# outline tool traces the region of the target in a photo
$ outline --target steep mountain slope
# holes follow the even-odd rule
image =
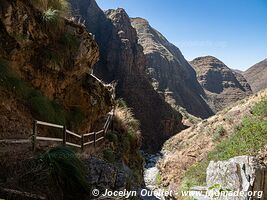
[[[141,18],[135,18],[131,19],[132,26],[136,29],[138,36],[138,41],[141,46],[142,44],[147,61],[146,71],[150,77],[155,90],[163,95],[170,104],[177,105],[184,107],[189,113],[199,117],[205,118],[213,114],[209,107],[203,99],[203,96],[205,99],[205,93],[197,80],[195,71],[185,59],[179,49],[168,41],[163,35],[156,30],[152,28],[146,20]]]
[[[253,92],[258,92],[258,91],[263,89],[267,87],[267,59],[264,60],[254,65],[247,70],[243,73],[244,76],[247,80],[251,86]]]
[[[246,137],[250,136],[249,140],[255,143],[260,143],[256,139],[256,132],[258,131],[266,130],[266,124],[264,129],[256,129],[256,125],[259,122],[263,122],[263,120],[257,121],[258,120],[253,121],[253,106],[257,103],[265,99],[266,102],[267,93],[267,89],[257,94],[249,97],[237,102],[233,106],[226,108],[215,115],[201,122],[194,126],[179,133],[164,143],[163,150],[165,155],[159,165],[162,183],[161,184],[170,188],[176,189],[180,187],[190,187],[193,185],[181,185],[181,181],[184,177],[186,171],[192,167],[194,167],[191,171],[193,175],[192,179],[205,179],[204,173],[208,163],[203,163],[206,165],[195,167],[197,162],[205,161],[210,151],[214,149],[216,145],[229,138],[229,143],[232,145],[240,145],[241,151],[246,151],[246,148],[252,148],[255,146],[244,146],[240,138],[239,141],[232,140],[231,136],[239,130],[242,124],[249,129],[241,133],[243,136],[246,132]],[[261,143],[266,144],[266,132],[261,133],[263,138]],[[230,152],[236,152],[236,146],[228,146]],[[252,118],[252,122],[246,121],[248,117]],[[224,147],[219,153],[227,148],[225,145]],[[257,154],[257,152],[251,152],[251,154]],[[255,126],[249,124],[255,124]]]
[[[229,68],[222,62],[216,58],[211,56],[201,57],[197,58],[190,62],[196,71],[198,80],[201,85],[204,89],[207,97],[207,101],[210,106],[214,112],[218,112],[227,106],[239,100],[244,98],[252,93],[249,85],[241,74],[234,72]]]
[[[87,1],[85,0],[81,0],[77,1],[73,1],[72,4],[75,10],[81,14],[82,18],[86,20],[86,28],[95,35],[100,48],[100,61],[93,72],[106,81],[118,80],[117,92],[117,96],[123,98],[126,102],[128,106],[132,108],[136,118],[140,120],[141,124],[141,129],[144,143],[143,147],[148,150],[153,151],[159,150],[164,140],[172,135],[176,130],[178,131],[182,129],[181,116],[178,112],[174,111],[154,89],[147,78],[146,79],[145,68],[146,62],[142,47],[137,42],[137,35],[135,30],[131,25],[130,19],[127,14],[123,9],[109,10],[104,13],[98,6],[94,0]]]
[[[15,93],[23,103],[32,108],[32,114],[35,119],[64,124],[77,131],[89,131],[100,118],[110,111],[112,106],[111,95],[108,88],[94,78],[88,75],[92,68],[99,58],[99,49],[96,42],[93,37],[82,25],[66,19],[60,16],[55,16],[59,22],[58,24],[49,24],[49,22],[43,20],[43,13],[33,3],[18,0],[15,1],[1,0],[0,25],[0,32],[1,36],[0,43],[1,87]],[[70,120],[70,116],[79,118],[79,125],[73,125],[74,119]]]

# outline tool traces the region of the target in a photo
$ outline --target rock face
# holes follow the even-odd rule
[[[204,91],[197,80],[195,71],[185,59],[179,49],[168,41],[162,34],[150,26],[147,20],[140,18],[134,18],[130,20],[132,25],[136,30],[138,35],[138,41],[141,46],[142,44],[147,61],[146,70],[151,80],[153,86],[156,91],[163,95],[168,102],[172,105],[178,105],[184,107],[189,113],[199,117],[206,118],[213,114],[213,113],[209,107],[203,99],[205,95]]]
[[[137,42],[138,38],[135,30],[131,25],[130,19],[127,14],[123,9],[109,10],[105,13],[99,8],[94,0],[87,1],[83,0],[73,1],[72,4],[75,10],[78,10],[81,15],[86,21],[87,29],[94,34],[100,48],[100,61],[93,72],[106,81],[118,80],[117,92],[117,96],[123,98],[129,107],[133,108],[133,111],[136,117],[141,123],[141,128],[143,139],[143,147],[148,150],[153,151],[159,150],[165,139],[183,128],[181,122],[181,115],[172,109],[160,96],[153,88],[148,79],[146,78],[145,69],[146,62],[142,47]]]
[[[264,60],[258,63],[251,67],[243,73],[244,76],[247,80],[251,86],[253,92],[258,92],[258,91],[266,88],[267,86],[267,59]]]
[[[266,186],[267,177],[267,173],[266,175],[267,170],[265,166],[262,166],[256,158],[251,156],[241,156],[235,157],[230,159],[226,161],[219,161],[217,162],[211,161],[207,169],[207,187],[211,187],[217,184],[219,184],[224,190],[229,189],[232,191],[242,191],[246,192],[253,191],[266,191],[267,185]],[[247,195],[243,197],[235,198],[237,199],[247,199]],[[261,196],[261,200],[266,198],[266,193],[265,198]],[[257,198],[257,195],[254,196]]]
[[[72,21],[61,18],[63,24],[62,29],[54,35],[47,29],[42,20],[42,12],[28,1],[17,0],[13,1],[6,0],[2,0],[0,7],[0,59],[6,60],[9,64],[10,70],[15,72],[22,79],[39,91],[50,100],[58,101],[67,111],[78,107],[85,115],[86,121],[80,126],[80,131],[88,131],[96,121],[110,111],[112,106],[111,95],[108,89],[103,84],[87,74],[92,70],[93,65],[99,60],[99,49],[97,44],[93,37],[83,26]],[[69,42],[70,40],[74,43]]]
[[[93,158],[84,161],[85,164],[87,169],[88,175],[88,181],[92,189],[98,188],[101,192],[102,193],[104,193],[106,189],[113,190],[122,190],[126,188],[127,182],[127,181],[131,180],[126,176],[130,176],[130,169],[125,167],[125,169],[120,169],[111,164],[108,163],[102,160],[92,157]]]
[[[232,103],[244,98],[252,93],[248,83],[247,83],[242,75],[234,72],[229,68],[222,62],[216,58],[211,56],[201,57],[197,58],[190,62],[196,71],[198,80],[204,89],[206,93],[208,103],[214,112],[217,112],[228,106]]]

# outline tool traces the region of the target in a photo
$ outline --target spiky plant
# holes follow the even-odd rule
[[[69,16],[70,14],[70,3],[66,0],[31,0],[31,3],[38,9],[42,12],[42,17],[44,25],[45,30],[50,33],[53,37],[60,35],[59,32],[60,34],[63,30],[64,26],[64,17]]]
[[[70,12],[70,4],[68,0],[31,0],[32,4],[36,7],[43,12],[44,12],[50,9],[59,11],[60,13],[60,15],[65,16],[69,14]]]
[[[89,190],[89,186],[87,182],[85,176],[86,178],[85,168],[83,164],[79,158],[75,154],[72,150],[66,147],[57,147],[49,150],[43,154],[40,158],[42,168],[47,170],[49,175],[53,182],[58,187],[62,189],[64,194],[65,198],[77,198],[82,196],[86,194]]]

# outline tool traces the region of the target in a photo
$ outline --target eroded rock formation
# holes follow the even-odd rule
[[[258,92],[258,91],[266,88],[267,86],[267,59],[264,60],[254,65],[247,70],[243,73],[244,76],[247,80],[251,86],[253,92]]]
[[[197,58],[190,62],[196,71],[198,80],[201,85],[204,89],[207,97],[207,101],[210,106],[214,112],[217,112],[228,106],[233,103],[244,98],[252,93],[251,89],[244,79],[241,74],[234,72],[229,68],[222,62],[216,58],[211,56],[207,56],[205,57],[201,57]]]
[[[185,59],[180,50],[176,46],[172,44],[160,33],[149,25],[147,20],[140,18],[134,18],[130,20],[132,25],[136,30],[138,35],[138,41],[141,46],[142,44],[147,61],[146,70],[151,80],[154,89],[165,97],[165,100],[169,102],[172,106],[178,105],[184,107],[190,113],[199,117],[206,118],[212,115],[213,113],[207,104],[204,100],[205,94],[197,80],[195,71]]]

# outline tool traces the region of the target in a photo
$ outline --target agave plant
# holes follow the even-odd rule
[[[66,147],[57,147],[49,150],[43,154],[40,158],[42,169],[46,169],[44,170],[49,172],[47,173],[53,182],[57,187],[61,188],[64,194],[65,198],[68,198],[79,195],[85,195],[89,190],[89,186],[87,182],[85,176],[86,178],[85,168],[83,164],[79,158],[75,154],[72,150]]]

